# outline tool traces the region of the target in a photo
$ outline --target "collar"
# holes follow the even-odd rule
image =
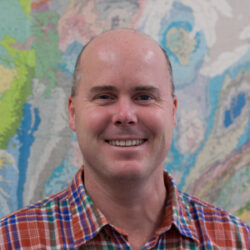
[[[108,221],[100,211],[100,210],[95,207],[91,198],[87,195],[85,187],[83,181],[83,170],[81,167],[78,171],[73,180],[71,185],[68,190],[68,194],[72,219],[73,236],[74,242],[75,247],[78,247],[85,243],[89,240],[95,237],[101,230],[104,226],[108,225]]]
[[[156,234],[161,234],[167,232],[173,225],[177,229],[180,234],[186,237],[190,238],[195,241],[199,244],[199,240],[197,230],[194,221],[191,216],[190,197],[184,193],[178,190],[176,185],[172,176],[165,171],[164,172],[164,178],[165,184],[167,191],[167,197],[166,202],[165,213],[162,224]]]
[[[68,189],[68,195],[72,219],[73,237],[75,247],[79,247],[94,237],[106,226],[111,226],[100,210],[95,207],[91,198],[87,195],[83,180],[83,168],[78,170],[78,171],[73,180],[71,185]],[[192,239],[199,243],[197,232],[194,222],[190,213],[190,207],[184,193],[178,191],[172,177],[166,172],[164,172],[164,178],[168,196],[166,200],[166,205],[164,218],[162,224],[155,234],[159,235],[167,232],[172,226],[176,227],[179,233],[184,236]],[[122,231],[116,228],[118,231],[123,232]]]

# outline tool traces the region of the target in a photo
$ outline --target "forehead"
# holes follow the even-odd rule
[[[146,35],[132,30],[113,30],[115,31],[110,31],[99,36],[90,41],[85,48],[81,56],[80,61],[87,64],[91,63],[91,61],[102,60],[112,61],[119,55],[127,55],[130,60],[134,55],[139,56],[149,62],[152,57],[157,56],[159,60],[163,60],[162,63],[166,63],[165,56],[160,47],[155,41]]]
[[[90,84],[110,84],[110,76],[118,81],[114,83],[121,82],[131,81],[134,83],[152,81],[149,83],[153,85],[156,83],[165,82],[165,86],[169,84],[171,78],[165,56],[157,43],[148,37],[142,34],[138,34],[134,32],[117,32],[113,34],[105,34],[101,37],[96,38],[88,44],[81,56],[80,61],[79,73],[83,76],[80,82]]]

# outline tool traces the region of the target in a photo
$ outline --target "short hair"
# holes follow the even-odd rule
[[[79,54],[76,61],[74,70],[73,75],[73,82],[71,90],[71,95],[73,98],[76,94],[77,90],[77,86],[80,79],[81,78],[79,73],[80,69],[80,64],[81,56],[86,48],[96,37],[96,36],[92,38],[91,38],[82,49]],[[173,75],[171,63],[169,59],[169,57],[165,49],[163,48],[158,44],[164,55],[167,63],[170,75],[171,89],[171,94],[173,98],[175,95],[175,86],[173,80]]]
[[[77,57],[74,70],[73,75],[73,82],[71,90],[71,96],[73,97],[75,96],[77,91],[77,87],[80,77],[79,70],[80,72],[80,62],[81,56],[88,45],[95,37],[94,37],[90,39],[81,50],[78,56]]]
[[[163,48],[158,44],[164,55],[167,63],[170,75],[171,89],[171,94],[173,98],[175,95],[175,87],[173,79],[173,72],[171,63],[169,59],[169,57],[165,49]]]

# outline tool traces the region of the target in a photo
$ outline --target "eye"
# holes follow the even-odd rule
[[[99,99],[103,99],[104,100],[111,99],[113,98],[109,95],[107,94],[104,94],[100,95],[96,98]]]
[[[95,102],[101,105],[109,104],[114,102],[116,98],[115,95],[106,93],[102,93],[104,94],[99,94],[97,95],[93,98]]]
[[[137,103],[141,104],[145,105],[143,104],[148,104],[152,103],[155,99],[152,95],[148,94],[140,94],[136,95],[134,99]]]
[[[147,101],[145,100],[150,100],[153,98],[151,96],[144,94],[139,96],[136,98],[139,100]]]

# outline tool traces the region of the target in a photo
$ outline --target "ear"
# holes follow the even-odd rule
[[[177,124],[177,112],[178,100],[176,96],[174,96],[173,99],[173,112],[172,110],[173,114],[173,122],[175,128]]]
[[[76,130],[75,117],[75,112],[74,101],[72,96],[71,95],[68,99],[68,117],[69,127],[74,131]]]

